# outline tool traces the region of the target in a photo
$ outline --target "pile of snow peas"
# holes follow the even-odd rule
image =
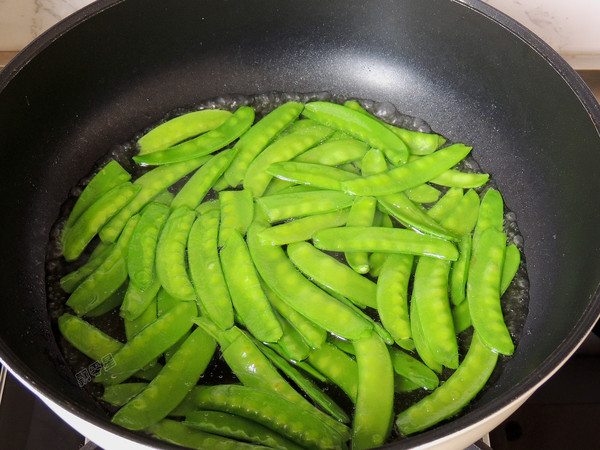
[[[61,257],[75,269],[59,278],[67,299],[57,324],[63,338],[86,357],[104,363],[92,381],[102,387],[100,400],[114,409],[113,422],[129,429],[144,431],[162,440],[193,448],[370,448],[423,431],[457,414],[482,390],[501,356],[514,353],[514,342],[503,316],[501,299],[522,263],[520,250],[507,240],[504,221],[505,207],[499,191],[489,186],[489,175],[458,170],[472,148],[447,141],[440,135],[395,127],[370,114],[358,101],[342,103],[320,101],[283,103],[259,119],[251,106],[240,106],[234,111],[210,108],[183,114],[160,124],[140,137],[132,163],[146,170],[136,178],[114,159],[103,166],[80,193],[60,231]],[[126,336],[111,335],[93,324],[93,318],[118,313]],[[215,365],[226,365],[233,376],[223,384],[204,375]],[[462,352],[459,336],[468,336]],[[409,407],[398,398],[415,399]]]

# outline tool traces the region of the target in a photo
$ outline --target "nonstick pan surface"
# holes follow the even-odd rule
[[[113,148],[161,119],[167,112],[226,94],[252,94],[268,92],[327,92],[343,97],[390,102],[402,112],[425,120],[438,133],[471,146],[479,165],[495,179],[509,209],[515,212],[524,243],[530,286],[529,313],[517,350],[499,377],[462,417],[399,443],[403,446],[418,446],[464,429],[517,400],[558,368],[584,338],[600,314],[600,207],[600,107],[576,73],[545,44],[513,21],[477,0],[316,1],[100,0],[62,22],[28,46],[0,74],[0,128],[2,224],[0,327],[0,355],[3,362],[31,387],[87,421],[139,442],[155,442],[111,425],[102,409],[79,387],[57,347],[46,305],[45,262],[50,230],[71,188],[92,169],[94,162]]]

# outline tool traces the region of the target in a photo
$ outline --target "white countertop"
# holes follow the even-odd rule
[[[503,0],[483,0],[516,20],[535,33],[561,54],[575,69],[600,69],[600,0]],[[14,52],[20,50],[32,40],[58,21],[82,7],[92,3],[92,0],[0,0],[0,52]]]

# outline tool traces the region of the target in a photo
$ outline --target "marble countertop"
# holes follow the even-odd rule
[[[576,69],[600,69],[600,27],[597,22],[600,15],[600,0],[571,0],[567,2],[560,0],[482,0],[513,18],[538,35],[558,52]],[[94,1],[92,0],[0,0],[0,67],[6,63],[13,55],[46,30],[60,20]]]

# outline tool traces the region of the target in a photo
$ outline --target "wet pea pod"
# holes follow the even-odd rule
[[[413,383],[418,387],[424,388],[428,390],[433,390],[437,388],[439,384],[439,380],[436,374],[428,367],[420,361],[408,354],[396,348],[391,347],[389,350],[392,362],[395,372]]]
[[[236,191],[223,191],[219,193],[220,213],[220,235],[223,235],[225,229],[230,228],[236,229],[244,237],[246,232],[254,217],[254,202],[252,194],[249,190],[244,189]]]
[[[410,435],[426,429],[445,419],[449,418],[457,413],[482,389],[489,378],[497,362],[498,354],[490,350],[480,339],[478,333],[475,333],[466,356],[458,368],[446,382],[422,400],[398,414],[395,423],[402,435]]]
[[[256,202],[264,212],[271,223],[281,221],[292,218],[303,217],[341,210],[350,207],[353,203],[355,197],[335,190],[320,190],[316,191],[282,194],[258,198]]]
[[[415,348],[417,353],[421,359],[429,368],[438,373],[442,373],[443,367],[434,357],[425,339],[422,328],[419,310],[416,302],[411,301],[409,306],[410,312],[411,333]]]
[[[475,173],[468,173],[453,169],[449,169],[438,176],[430,180],[431,183],[443,186],[449,187],[470,188],[474,188],[482,186],[489,180],[489,174]]]
[[[146,308],[141,315],[132,320],[124,319],[125,336],[128,341],[132,339],[136,335],[143,329],[147,326],[152,323],[157,319],[158,315],[157,303],[157,299],[156,294],[151,300],[150,304]]]
[[[329,342],[324,342],[320,348],[312,350],[309,355],[307,361],[321,373],[327,377],[330,381],[342,389],[353,402],[356,402],[358,381],[358,371],[356,361],[347,354]]]
[[[133,430],[139,430],[149,427],[166,417],[170,411],[179,404],[198,381],[208,365],[216,348],[215,342],[204,330],[197,328],[189,336],[152,381],[136,396],[121,408],[112,418],[112,422]]]
[[[120,310],[120,314],[125,320],[130,321],[134,320],[141,316],[155,298],[161,286],[159,280],[154,280],[152,284],[147,289],[140,289],[134,284],[130,282],[127,288]]]
[[[416,187],[434,178],[455,165],[467,156],[472,149],[462,144],[454,144],[427,155],[385,172],[378,174],[342,182],[343,191],[357,195],[378,196],[392,194]]]
[[[463,188],[450,188],[432,207],[427,210],[427,214],[433,219],[439,222],[451,211],[456,207],[463,195]]]
[[[304,448],[283,437],[283,436],[256,422],[240,416],[218,411],[195,411],[186,415],[184,424],[194,429],[213,434],[235,439],[242,441],[260,444],[272,448],[287,450],[302,450]]]
[[[235,385],[219,385],[217,386],[199,386],[193,390],[193,398],[198,408],[225,412],[253,420],[286,437],[297,444],[308,448],[331,449],[342,449],[344,443],[343,438],[334,432],[317,416],[303,409],[297,405],[273,393],[250,387]]]
[[[353,341],[356,354],[356,359],[358,371],[358,380],[357,397],[353,425],[352,449],[363,449],[372,448],[383,444],[391,431],[393,411],[394,385],[394,373],[390,356],[387,346],[376,333],[372,332],[370,335]]]
[[[341,131],[358,139],[366,142],[372,147],[381,149],[392,163],[397,164],[402,164],[406,162],[408,158],[408,149],[403,140],[388,129],[376,119],[347,107],[333,103],[327,102],[312,102],[305,105],[303,115],[318,122]]]
[[[355,179],[358,175],[348,171],[338,168],[320,164],[289,161],[287,162],[280,162],[272,164],[266,169],[267,173],[280,179],[300,184],[308,185],[317,188],[335,190],[342,190],[341,184],[343,181]]]
[[[239,314],[247,329],[258,339],[265,342],[276,342],[282,335],[282,329],[263,290],[247,246],[239,232],[234,229],[226,229],[226,236],[222,236],[223,246],[220,251],[220,258],[225,279],[235,311]]]
[[[172,146],[178,143],[216,128],[225,122],[232,114],[230,111],[215,109],[202,110],[186,113],[164,122],[153,128],[138,139],[137,144],[140,155],[162,150]]]
[[[243,182],[248,167],[260,152],[268,145],[286,128],[298,117],[305,105],[295,102],[289,102],[280,106],[268,114],[251,127],[240,139],[234,147],[238,153],[225,173],[224,177],[228,184],[235,187]]]
[[[406,190],[405,193],[406,195],[411,201],[419,203],[434,203],[440,198],[441,194],[439,190],[428,184],[423,184],[416,187]]]
[[[276,312],[276,315],[281,325],[283,333],[277,344],[286,355],[291,359],[297,361],[301,361],[305,360],[311,348],[307,345],[302,336],[286,319]]]
[[[139,218],[140,217],[136,215],[129,220],[123,232],[118,241],[115,245],[110,247],[110,252],[98,267],[84,280],[80,283],[67,300],[66,305],[73,309],[77,314],[82,316],[100,305],[110,297],[127,279],[126,255],[127,249],[131,236]]]
[[[519,249],[513,244],[509,244],[506,248],[502,274],[501,280],[500,292],[502,296],[508,288],[517,272],[521,262],[521,255]]]
[[[359,140],[348,138],[337,139],[333,140],[330,138],[329,140],[301,154],[293,160],[297,162],[311,163],[332,166],[336,166],[362,159],[368,149],[368,144]]]
[[[214,152],[225,147],[239,137],[250,128],[254,120],[254,110],[246,106],[241,106],[218,127],[199,136],[163,150],[132,157],[138,164],[147,165],[158,165],[188,161]]]
[[[97,361],[101,361],[108,356],[111,356],[121,349],[123,344],[82,319],[66,312],[58,318],[58,328],[63,337],[72,345],[91,359]]]
[[[135,186],[128,182],[125,182],[113,188],[104,194],[87,208],[67,230],[62,237],[62,251],[63,255],[68,262],[76,259],[80,256],[87,246],[105,224],[139,192],[140,186]]]
[[[188,237],[187,247],[189,271],[195,292],[205,314],[222,329],[230,328],[234,322],[234,314],[233,307],[222,269],[218,251],[218,239],[220,210],[213,210],[200,215],[193,224]]]
[[[110,253],[111,251],[110,247],[115,244],[107,244],[100,242],[93,251],[89,258],[84,264],[74,271],[67,274],[60,279],[61,288],[67,293],[72,293],[82,281],[95,271],[103,262]]]
[[[377,204],[377,200],[373,197],[357,197],[351,207],[346,225],[349,226],[372,226],[375,214]],[[366,252],[346,252],[345,257],[348,264],[356,273],[363,274],[369,272],[369,254]],[[371,297],[371,304],[375,306],[375,301]]]
[[[133,382],[129,383],[124,383],[112,386],[105,387],[101,400],[115,406],[121,407],[127,403],[142,391],[147,385],[147,383],[141,382]]]
[[[401,253],[417,255],[424,255],[447,260],[457,260],[458,252],[454,244],[446,240],[433,236],[420,234],[411,230],[395,228],[375,227],[351,227],[332,228],[319,231],[313,237],[314,246],[323,250],[348,252],[352,251],[396,253]]]
[[[503,231],[504,217],[504,203],[501,194],[497,190],[489,188],[484,194],[480,204],[479,213],[475,229],[473,232],[473,248],[477,247],[481,235],[489,228],[501,232]]]

